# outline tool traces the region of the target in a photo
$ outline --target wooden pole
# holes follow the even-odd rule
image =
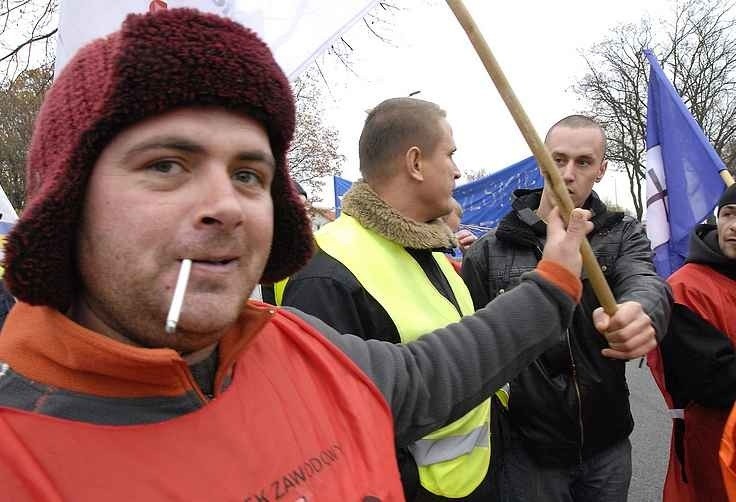
[[[472,44],[535,157],[546,182],[552,190],[564,218],[567,222],[574,206],[561,175],[527,116],[474,20],[461,0],[445,0],[465,31]],[[613,315],[616,310],[616,301],[587,239],[583,239],[581,246],[583,265],[600,304],[608,315]]]
[[[727,187],[729,187],[735,183],[733,182],[735,182],[733,177],[728,170],[725,169],[720,171],[720,174],[723,180]]]

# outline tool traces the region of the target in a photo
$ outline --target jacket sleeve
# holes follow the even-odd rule
[[[284,293],[282,302],[283,306],[290,306],[317,317],[341,333],[349,333],[368,339],[370,334],[361,321],[360,306],[356,304],[352,292],[342,283],[332,278],[324,277],[315,277],[301,278],[297,277],[288,281]]]
[[[683,406],[692,401],[707,407],[730,409],[736,399],[736,356],[732,342],[726,335],[685,305],[677,303],[674,306],[668,335],[662,340],[660,348],[664,364],[666,385],[677,406]]]
[[[465,414],[514,377],[558,339],[554,336],[569,326],[575,304],[566,294],[534,272],[525,275],[522,283],[507,294],[502,295],[472,316],[465,317],[459,322],[437,330],[410,343],[399,345],[373,340],[365,341],[353,336],[340,335],[313,317],[307,319],[350,357],[374,382],[385,397],[393,413],[397,445],[403,447]]]
[[[488,271],[488,261],[487,256],[488,252],[487,239],[481,239],[472,245],[467,251],[463,258],[461,270],[460,274],[467,286],[474,304],[476,310],[481,308],[491,301],[492,297],[489,290]]]
[[[640,303],[645,311],[650,317],[655,330],[658,341],[665,335],[669,322],[672,300],[669,286],[656,272],[653,265],[650,243],[642,226],[635,220],[628,218],[622,223],[625,225],[613,273],[609,278],[612,290],[618,302],[633,301]]]

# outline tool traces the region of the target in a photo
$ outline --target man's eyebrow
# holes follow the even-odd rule
[[[192,153],[204,153],[204,147],[192,141],[179,137],[157,137],[136,145],[126,151],[122,158],[123,162],[129,161],[132,157],[148,150],[161,149],[177,150]]]
[[[200,154],[205,153],[205,147],[195,142],[184,138],[171,136],[173,137],[160,137],[152,139],[136,145],[129,149],[123,156],[122,161],[124,162],[128,161],[133,157],[148,150],[159,149],[177,150],[189,153]],[[253,161],[262,162],[275,169],[276,163],[272,153],[257,149],[238,152],[235,159],[242,161]]]
[[[241,152],[236,156],[237,160],[244,161],[251,161],[262,162],[266,164],[273,169],[277,168],[276,167],[276,163],[274,157],[269,153],[262,150],[253,150],[249,151],[245,151]]]

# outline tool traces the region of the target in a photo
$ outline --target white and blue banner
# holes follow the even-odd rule
[[[694,227],[710,215],[725,187],[718,171],[726,169],[724,164],[670,82],[664,74],[656,58],[650,50],[643,51],[650,63],[648,91],[646,144],[647,148],[647,222],[646,227],[654,255],[654,263],[658,273],[666,278],[681,266],[687,255],[690,234]]]
[[[90,41],[116,31],[128,14],[167,8],[187,7],[228,17],[254,30],[267,43],[284,72],[290,79],[294,78],[345,31],[362,18],[377,4],[378,0],[129,0],[112,1],[91,0],[61,0],[60,20],[57,38],[55,75],[62,68],[78,49]]]
[[[1,264],[4,258],[3,250],[5,238],[14,225],[18,218],[17,214],[4,191],[0,186],[0,263]],[[0,265],[0,278],[2,275],[2,266]]]
[[[511,198],[514,190],[524,188],[541,188],[544,181],[534,157],[529,157],[508,167],[472,182],[458,187],[454,192],[454,197],[460,204],[464,211],[460,226],[469,230],[479,236],[496,227],[500,221],[511,209]]]

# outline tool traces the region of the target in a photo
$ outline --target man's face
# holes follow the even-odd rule
[[[456,150],[451,128],[447,120],[441,119],[438,123],[441,134],[433,152],[423,152],[422,163],[422,173],[424,177],[418,192],[421,204],[427,215],[427,221],[447,215],[453,208],[453,190],[455,186],[455,180],[459,178],[461,174],[454,162],[453,155]]]
[[[736,204],[729,204],[722,207],[719,212],[717,220],[717,226],[719,247],[724,255],[730,259],[736,260]]]
[[[594,184],[601,179],[605,172],[608,162],[603,160],[603,140],[600,130],[593,128],[571,128],[563,126],[559,126],[552,129],[548,135],[545,144],[561,175],[575,207],[581,207],[591,194]]]
[[[173,348],[181,352],[190,352],[213,344],[236,321],[249,294],[262,275],[270,250],[273,228],[273,208],[270,189],[274,173],[274,161],[268,137],[263,127],[252,119],[216,108],[186,108],[167,113],[139,123],[123,131],[103,150],[94,167],[89,182],[78,239],[78,264],[84,289],[81,300],[75,307],[75,316],[82,324],[108,335],[122,335],[143,346]],[[164,325],[183,258],[194,260],[176,335],[165,335]]]

